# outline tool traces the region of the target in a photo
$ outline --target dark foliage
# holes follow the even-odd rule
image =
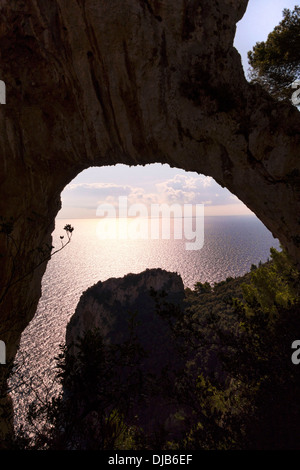
[[[135,319],[133,314],[128,340],[120,344],[104,344],[99,330],[91,332],[78,344],[75,356],[64,349],[58,361],[60,379],[64,388],[64,394],[42,407],[35,405],[30,412],[29,419],[31,423],[38,421],[42,424],[40,432],[36,433],[34,439],[28,439],[28,435],[19,436],[19,441],[28,448],[81,449],[217,449],[221,450],[246,449],[299,449],[298,424],[300,417],[300,377],[297,367],[292,361],[292,344],[300,330],[299,273],[286,254],[272,249],[270,262],[252,267],[251,272],[240,278],[229,278],[212,286],[198,282],[193,290],[187,288],[184,311],[166,301],[166,295],[152,291],[157,312],[171,327],[174,342],[183,359],[183,366],[173,374],[174,364],[170,363],[158,376],[149,375],[142,366],[145,353],[137,341]],[[153,396],[156,400],[167,399],[175,406],[173,425],[180,433],[171,432],[161,425],[150,434],[132,421],[131,411],[138,400],[144,407],[153,406]]]
[[[286,9],[283,10],[283,19],[268,36],[266,41],[256,43],[252,50],[248,52],[249,63],[251,67],[250,78],[255,82],[260,84],[271,94],[278,99],[290,99],[293,91],[291,87],[293,83],[300,77],[300,6],[295,6],[293,11]]]

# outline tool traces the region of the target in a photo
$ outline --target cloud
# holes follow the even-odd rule
[[[131,186],[127,185],[119,185],[111,183],[80,183],[74,184],[70,183],[72,184],[67,185],[64,191],[66,197],[70,196],[75,197],[77,194],[86,195],[90,197],[106,198],[108,196],[117,195],[115,196],[122,195],[128,195],[131,191]]]
[[[74,184],[70,183],[65,189],[62,195],[63,206],[66,207],[92,209],[96,212],[98,206],[102,204],[111,204],[117,207],[119,202],[119,196],[126,196],[128,199],[128,204],[141,203],[148,205],[158,202],[158,195],[153,193],[146,193],[144,188],[127,185],[122,185],[111,183],[80,183]]]
[[[191,204],[224,204],[233,203],[234,201],[230,200],[231,193],[226,189],[222,188],[214,181],[212,177],[201,175],[194,176],[178,174],[173,178],[157,184],[157,190],[164,202],[170,203]]]
[[[76,207],[83,214],[88,214],[89,217],[95,217],[97,209],[101,204],[110,204],[118,209],[119,199],[120,196],[126,196],[128,206],[135,204],[145,204],[149,209],[151,204],[190,204],[194,205],[199,204],[203,204],[208,207],[218,206],[220,213],[224,209],[238,204],[244,206],[237,197],[233,195],[226,189],[217,184],[211,177],[202,175],[177,174],[171,178],[159,182],[153,185],[152,191],[148,192],[144,187],[127,184],[118,184],[107,182],[100,183],[96,182],[86,183],[69,183],[62,194],[62,198],[64,213],[69,209],[69,213],[76,214]]]

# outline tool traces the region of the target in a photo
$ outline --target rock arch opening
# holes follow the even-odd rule
[[[15,420],[18,428],[23,423],[30,402],[36,394],[55,393],[50,391],[60,345],[65,342],[66,327],[72,316],[83,292],[98,282],[113,278],[121,278],[130,273],[138,274],[148,269],[160,268],[180,275],[185,287],[193,288],[196,282],[208,282],[212,285],[227,278],[245,274],[251,266],[267,260],[270,246],[278,247],[278,242],[251,211],[227,190],[218,185],[212,178],[160,164],[133,167],[118,165],[111,167],[91,168],[82,172],[66,186],[61,196],[62,206],[57,216],[52,236],[53,252],[59,250],[67,242],[64,228],[68,223],[74,228],[71,243],[49,260],[42,282],[42,294],[35,316],[24,332],[17,360],[21,365],[21,373],[27,385],[16,389],[12,394],[15,405]],[[134,238],[126,236],[110,236],[109,229],[105,237],[99,235],[99,215],[97,209],[99,205],[118,204],[118,198],[126,195],[129,205],[142,204],[148,209],[151,205],[164,204],[172,208],[176,204],[182,208],[186,203],[191,206],[204,205],[204,245],[199,249],[190,251],[186,249],[184,236],[176,240],[173,235],[174,225],[171,220],[169,237],[151,239],[151,234],[146,238]],[[13,390],[17,384],[18,375],[10,381]]]

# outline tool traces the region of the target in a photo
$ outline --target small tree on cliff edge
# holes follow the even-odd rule
[[[57,253],[61,251],[70,243],[74,229],[70,224],[66,224],[64,228],[66,233],[67,241],[64,241],[64,235],[60,236],[61,246],[53,252],[54,246],[47,244],[39,246],[35,249],[39,260],[35,262],[32,266],[29,266],[26,272],[21,274],[19,261],[20,255],[20,245],[18,246],[13,236],[14,222],[12,218],[7,220],[0,216],[0,235],[4,236],[6,240],[6,248],[8,257],[10,257],[12,261],[12,267],[8,281],[5,285],[0,285],[0,304],[1,304],[12,286],[22,281],[30,275],[40,266],[51,258]],[[0,258],[4,255],[0,252]]]
[[[249,63],[251,67],[249,77],[252,81],[260,84],[273,96],[278,99],[290,99],[292,91],[291,85],[300,77],[300,6],[295,6],[293,11],[286,9],[283,10],[283,19],[268,36],[266,41],[258,42],[248,54]]]

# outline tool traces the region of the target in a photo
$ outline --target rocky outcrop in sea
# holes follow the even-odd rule
[[[87,332],[97,329],[101,334],[104,343],[108,345],[124,345],[132,340],[143,352],[138,367],[138,374],[131,374],[120,366],[116,365],[114,373],[128,389],[133,386],[131,376],[140,377],[140,394],[130,403],[125,420],[126,424],[141,427],[148,435],[155,434],[159,429],[173,437],[180,433],[184,412],[183,408],[179,409],[175,398],[172,393],[172,384],[184,366],[184,361],[178,348],[178,344],[174,336],[173,326],[183,312],[184,304],[184,286],[181,278],[178,274],[159,269],[148,269],[140,274],[128,274],[122,278],[112,278],[96,284],[85,291],[82,295],[75,312],[67,326],[66,343],[75,358],[78,351],[76,344]],[[91,416],[95,427],[95,412]]]

